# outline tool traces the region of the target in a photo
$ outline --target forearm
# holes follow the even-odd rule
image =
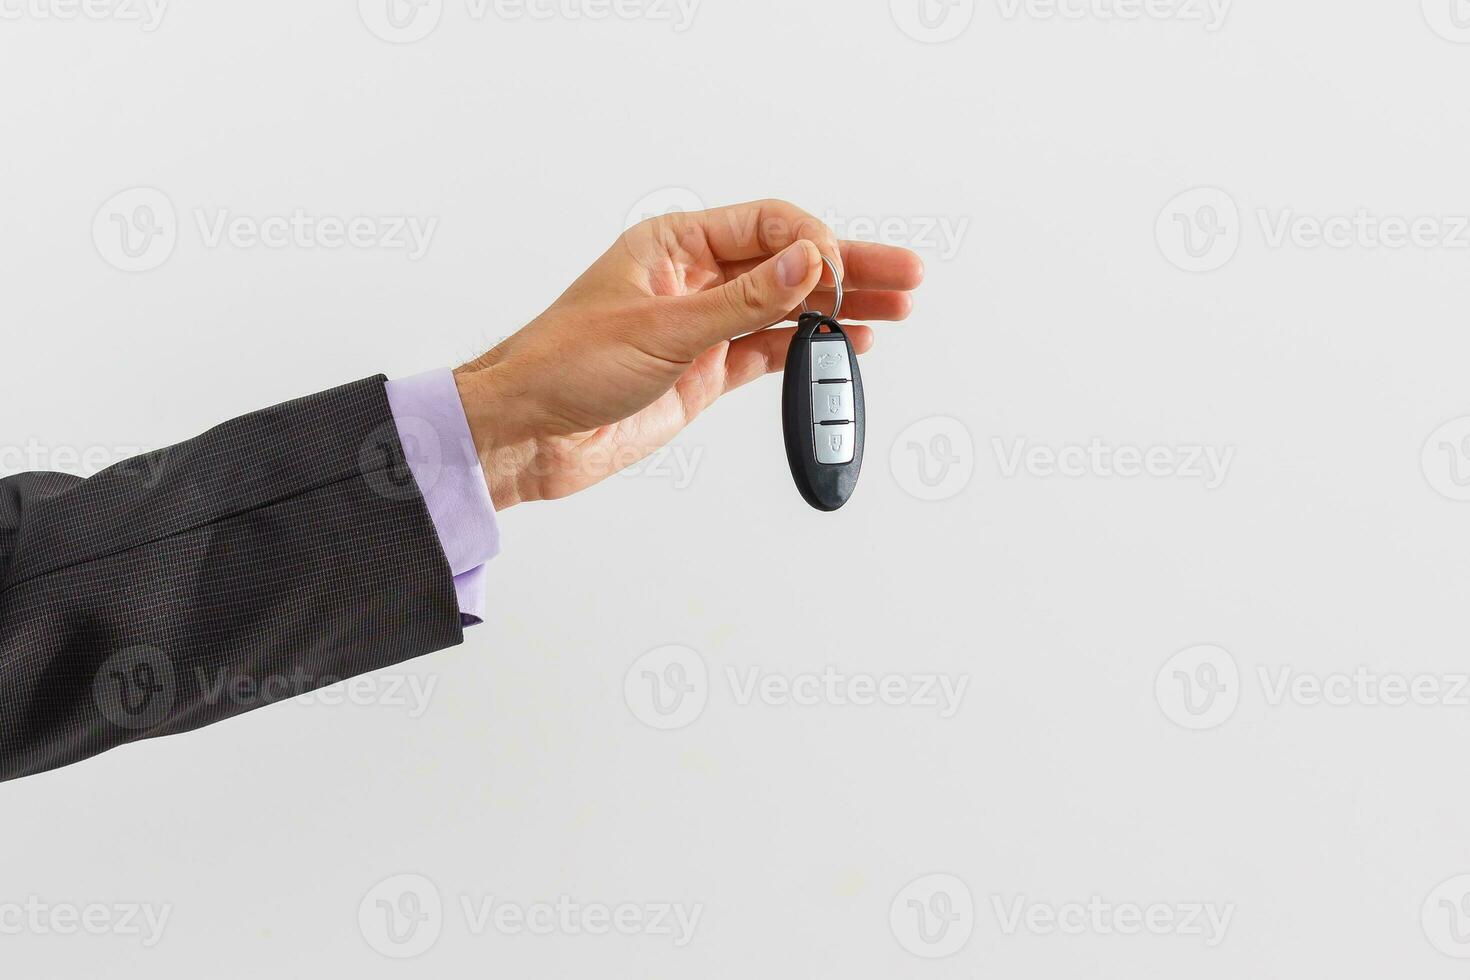
[[[187,443],[153,454],[147,467],[131,460],[83,482],[29,475],[4,481],[0,498],[0,778],[11,778],[63,765],[134,740],[193,729],[280,699],[461,642],[463,635],[450,565],[405,457],[381,378],[371,379],[237,419]]]

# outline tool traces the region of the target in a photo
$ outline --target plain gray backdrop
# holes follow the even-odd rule
[[[0,1],[0,473],[38,466],[84,472],[256,408],[379,372],[398,376],[465,361],[538,314],[639,215],[780,196],[830,219],[840,232],[914,245],[929,269],[911,321],[883,326],[864,364],[869,416],[866,472],[848,508],[823,516],[803,505],[786,470],[774,377],[737,392],[692,426],[665,457],[570,500],[510,509],[491,574],[490,617],[465,643],[358,686],[0,787],[0,971],[11,977],[1014,977],[1463,976],[1470,950],[1466,655],[1470,436],[1468,24],[1462,0],[1401,4],[1176,0],[702,0],[254,2]],[[168,915],[157,942],[123,922],[126,907]],[[661,908],[699,915],[689,940],[655,922]],[[64,926],[93,906],[97,934]],[[597,908],[628,926],[598,930]]]

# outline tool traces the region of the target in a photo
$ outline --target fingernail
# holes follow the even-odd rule
[[[778,262],[778,276],[782,285],[788,289],[801,285],[807,277],[811,265],[810,248],[808,242],[802,241],[791,246],[783,253]]]

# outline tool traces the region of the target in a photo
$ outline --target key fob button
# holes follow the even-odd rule
[[[847,344],[840,338],[835,341],[820,341],[811,343],[811,381],[838,380],[850,380],[852,376],[847,353]]]
[[[817,423],[836,421],[851,422],[855,420],[853,400],[853,386],[850,381],[838,383],[813,383],[811,387],[812,393],[813,421]]]
[[[853,461],[855,445],[855,425],[849,422],[840,424],[814,425],[815,450],[818,462],[824,464],[845,464]]]

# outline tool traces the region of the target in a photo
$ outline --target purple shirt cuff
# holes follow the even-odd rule
[[[452,570],[463,625],[475,625],[485,620],[486,563],[500,552],[499,533],[494,507],[451,370],[441,369],[403,379],[388,381],[385,388],[407,463],[424,498],[441,545]]]

